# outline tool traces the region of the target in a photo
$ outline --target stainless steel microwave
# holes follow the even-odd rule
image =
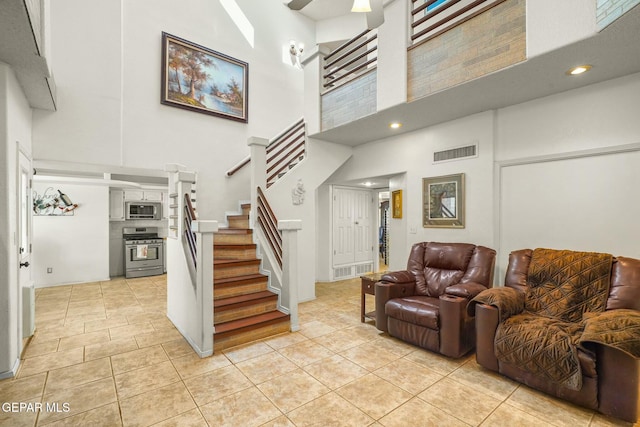
[[[130,220],[140,219],[161,220],[161,212],[162,206],[160,202],[133,201],[125,202],[125,219]]]

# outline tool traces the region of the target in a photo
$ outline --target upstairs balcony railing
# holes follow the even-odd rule
[[[506,0],[411,0],[410,12],[411,32],[411,45],[417,45],[440,35],[451,28],[464,22],[497,5]]]
[[[377,51],[378,47],[377,38],[378,38],[377,29],[368,29],[341,45],[324,58],[323,71],[323,88],[327,91],[340,86],[352,80],[365,73],[377,65]]]

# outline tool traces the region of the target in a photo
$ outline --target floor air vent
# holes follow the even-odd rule
[[[338,267],[334,268],[334,279],[348,278],[353,277],[352,269],[351,265],[347,267]]]
[[[441,151],[433,152],[433,163],[436,163],[468,158],[478,157],[477,143],[470,145]]]

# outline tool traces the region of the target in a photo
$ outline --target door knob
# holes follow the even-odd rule
[[[25,267],[29,267],[30,265],[30,264],[28,261],[23,263],[21,261],[20,266],[20,268]]]

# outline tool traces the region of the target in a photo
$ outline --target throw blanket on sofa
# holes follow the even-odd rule
[[[527,278],[528,289],[525,300],[525,310],[543,316],[570,322],[581,322],[584,312],[601,312],[605,310],[609,291],[610,279],[613,257],[609,254],[570,251],[566,250],[535,249],[533,252]]]
[[[496,356],[500,361],[524,368],[530,372],[573,390],[579,390],[582,386],[582,375],[578,357],[577,348],[583,328],[582,319],[584,312],[604,312],[609,291],[611,269],[613,257],[608,254],[537,249],[533,251],[527,279],[528,289],[525,296],[525,310],[523,314],[511,317],[499,325],[495,342]]]
[[[595,343],[615,348],[628,354],[636,359],[640,359],[640,312],[628,309],[618,309],[599,313],[589,313],[585,315],[584,326],[584,331],[580,339],[580,344],[585,348],[589,349],[591,343]]]

